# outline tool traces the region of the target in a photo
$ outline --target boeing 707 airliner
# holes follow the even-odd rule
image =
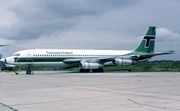
[[[155,42],[156,28],[152,26],[148,28],[148,30],[138,46],[138,47],[131,51],[127,50],[84,50],[64,49],[38,49],[24,50],[16,52],[11,56],[6,58],[4,61],[5,63],[6,64],[18,67],[25,67],[26,71],[26,74],[31,74],[34,67],[52,67],[52,68],[56,67],[62,69],[72,68],[75,67],[79,67],[80,72],[91,72],[89,71],[96,72],[103,72],[103,68],[106,66],[113,66],[132,65],[138,63],[136,62],[147,60],[155,56],[160,55],[171,54],[174,52],[172,51],[154,53]]]

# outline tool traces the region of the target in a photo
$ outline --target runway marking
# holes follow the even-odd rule
[[[156,106],[148,104],[142,104],[130,99],[126,99],[129,101],[142,106],[147,106],[161,109],[176,110],[180,110],[180,109],[168,108],[166,107]]]
[[[172,96],[176,96],[172,98],[167,95],[168,96],[164,96],[161,92],[161,94],[153,92],[148,92],[143,91],[143,89],[156,88],[161,88],[173,86],[179,86],[178,84],[174,85],[169,84],[165,86],[166,85],[157,85],[145,87],[142,86],[140,87],[121,88],[117,87],[120,89],[111,89],[110,86],[108,86],[109,88],[110,89],[100,88],[96,88],[96,86],[101,87],[101,86],[112,85],[118,85],[122,83],[116,82],[115,82],[108,84],[103,83],[104,81],[98,84],[89,84],[90,81],[86,81],[89,82],[85,85],[84,86],[82,85],[68,84],[67,86],[66,82],[64,83],[54,82],[46,80],[34,80],[31,78],[27,79],[27,78],[23,80],[24,79],[20,78],[17,80],[21,83],[22,82],[33,83],[33,85],[36,84],[43,85],[48,87],[34,88],[35,89],[40,89],[38,90],[44,89],[48,89],[49,87],[49,86],[52,86],[51,88],[57,88],[66,87],[70,89],[76,89],[79,91],[84,90],[88,92],[88,91],[99,92],[100,94],[103,93],[115,94],[111,96],[107,95],[108,96],[93,97],[86,97],[74,99],[69,98],[64,100],[63,101],[74,101],[86,99],[92,99],[110,97],[120,97],[124,95],[125,97],[127,94],[127,97],[132,96],[134,96],[143,98],[156,98],[155,101],[156,99],[169,100],[178,101],[178,104],[180,100],[180,96],[174,95]],[[41,104],[57,102],[61,102],[62,100],[59,100],[55,101],[41,102],[37,103],[35,102],[20,104],[16,104],[10,106],[13,106],[37,104]],[[130,99],[127,99],[127,100],[143,106],[146,106],[158,108],[164,109],[167,107],[155,106],[147,104],[143,104]],[[143,93],[136,94],[141,91],[132,90],[135,89],[141,89],[141,90]],[[13,80],[11,81],[7,81],[10,83],[15,83],[16,80],[11,78]],[[131,84],[138,83],[136,79],[135,81],[130,81]],[[7,90],[10,91],[18,91],[16,90]],[[152,81],[144,81],[147,82],[154,82]],[[160,81],[163,82],[169,82],[167,81]],[[177,88],[175,89],[174,87],[174,90],[178,90]],[[176,110],[180,110],[180,109],[173,109]],[[123,84],[127,84],[123,82],[122,84]],[[171,109],[172,110],[171,108],[167,108],[167,109]],[[141,81],[143,85],[143,83],[141,80],[140,83]],[[82,80],[81,78],[80,80]],[[156,80],[155,82],[157,82]]]
[[[83,88],[71,87],[75,89],[80,89],[85,90],[99,92],[103,92],[115,94],[128,95],[134,96],[145,97],[149,97],[153,98],[164,99],[171,100],[180,101],[180,99],[175,99],[164,97],[154,96],[148,95],[136,94],[132,94],[120,92],[113,91],[107,90],[102,90],[98,89],[100,90],[96,89]]]
[[[80,88],[77,86],[60,85],[58,84],[60,83],[49,83],[46,81],[34,81],[20,80],[21,81],[33,83],[38,84],[49,86],[60,87],[67,87],[75,89],[78,89],[90,91],[103,92],[115,94],[129,95],[133,96],[146,97],[150,97],[162,99],[173,100],[180,101],[180,99],[175,99],[164,97],[153,96],[149,95],[136,94],[132,94],[120,92],[119,93],[120,90],[127,91],[130,89],[134,89],[147,88],[147,87],[130,88],[124,89],[117,89],[119,90],[118,92],[116,91],[111,91],[107,89],[107,90],[96,89],[84,88],[86,87],[82,88],[82,87]],[[169,87],[167,86],[156,86],[152,87],[148,87],[148,88],[161,87]],[[180,86],[178,85],[168,85],[171,86]],[[102,85],[104,84],[99,84]],[[89,86],[91,85],[86,85]],[[104,85],[106,85],[105,83]],[[147,93],[146,91],[145,93]],[[156,92],[155,94],[157,94]]]
[[[18,110],[11,107],[2,103],[0,103],[0,105],[1,105],[10,109],[14,111],[18,111]]]

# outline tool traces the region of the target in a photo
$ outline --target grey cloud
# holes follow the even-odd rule
[[[4,33],[3,36],[4,37],[8,39],[12,39],[16,40],[17,39],[22,41],[30,39],[34,39],[38,38],[43,35],[49,35],[56,34],[64,32],[71,30],[81,21],[83,16],[92,16],[90,17],[100,16],[106,12],[115,8],[124,7],[129,4],[133,4],[134,0],[130,2],[126,0],[110,0],[112,1],[106,0],[55,0],[51,1],[47,0],[21,0],[23,1],[18,1],[14,3],[13,3],[9,6],[9,10],[16,14],[17,17],[19,21],[15,24],[11,25],[11,27],[5,28],[1,28]],[[11,33],[6,33],[6,32],[10,32]]]
[[[180,15],[179,17],[180,7],[179,9],[180,2],[177,0],[170,1],[168,0],[153,0],[149,1],[145,0],[11,0],[7,6],[9,10],[17,17],[17,22],[11,22],[11,25],[6,27],[0,25],[0,37],[3,37],[5,39],[14,40],[18,46],[17,49],[27,48],[31,48],[32,44],[36,43],[33,48],[37,46],[44,48],[44,47],[49,48],[62,48],[80,48],[78,47],[86,48],[91,48],[93,43],[93,49],[99,48],[104,49],[133,49],[140,42],[136,39],[140,36],[143,36],[149,25],[154,25],[158,27],[163,27],[173,31],[173,32],[180,33],[180,28],[179,23]],[[179,39],[173,37],[173,40],[171,37],[164,39],[161,41],[162,38],[157,36],[156,46],[156,51],[161,51],[170,48],[174,46],[174,49],[178,50],[179,45],[176,43]],[[62,36],[67,34],[73,31],[73,35],[67,36]],[[171,40],[172,42],[167,44],[167,41]],[[174,42],[177,45],[170,44]],[[57,37],[56,41],[52,40]],[[48,41],[46,42],[39,42],[40,41]],[[49,43],[48,47],[46,43]],[[51,43],[55,43],[52,45],[51,47]],[[68,43],[63,43],[65,41]]]

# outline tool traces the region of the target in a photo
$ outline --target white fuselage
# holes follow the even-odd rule
[[[78,64],[66,64],[62,61],[65,60],[71,59],[76,60],[82,60],[89,59],[102,58],[119,57],[123,55],[125,55],[131,52],[132,51],[122,50],[82,50],[64,49],[33,49],[31,50],[24,50],[16,52],[11,56],[6,58],[6,63],[18,66],[19,67],[24,67],[28,64],[32,65],[32,67],[57,67],[62,69],[67,68],[78,66]]]

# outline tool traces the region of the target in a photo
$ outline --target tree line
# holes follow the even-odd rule
[[[121,66],[109,67],[105,67],[104,70],[107,71],[126,71],[141,72],[180,72],[180,61],[172,61],[163,60],[159,61],[154,61],[142,62],[135,64],[137,65],[127,66]]]
[[[162,60],[160,61],[154,61],[140,62],[134,65],[128,66],[114,66],[104,67],[104,71],[107,72],[122,72],[126,71],[127,73],[127,71],[132,72],[180,72],[180,61],[163,60]],[[55,70],[52,68],[33,68],[33,70]],[[65,69],[68,71],[79,71],[79,68],[72,68],[70,69]],[[56,70],[58,70],[57,68]]]

